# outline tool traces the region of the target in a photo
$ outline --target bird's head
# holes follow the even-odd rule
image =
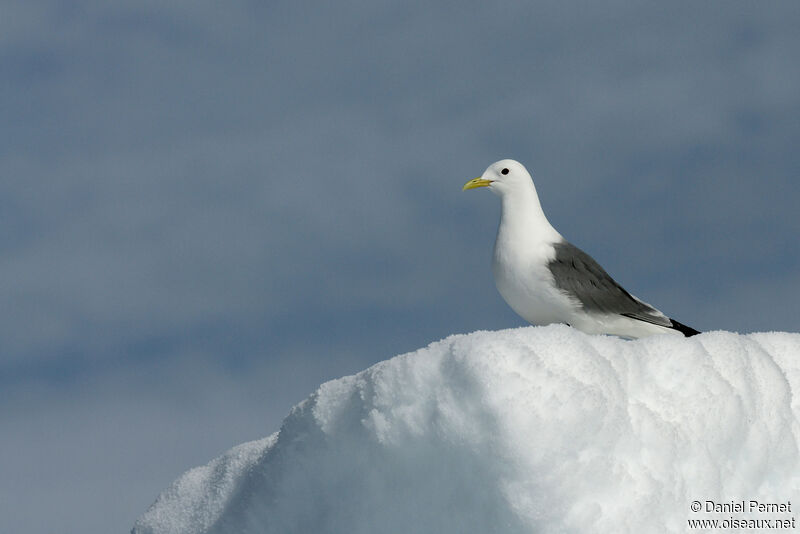
[[[501,196],[507,193],[524,188],[530,188],[532,184],[531,176],[522,164],[514,160],[508,159],[504,159],[490,165],[483,174],[483,175],[468,182],[464,185],[462,190],[472,189],[482,187],[486,187],[494,193]]]

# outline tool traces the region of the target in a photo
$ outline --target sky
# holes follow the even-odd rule
[[[456,333],[523,326],[495,291],[489,264],[500,202],[485,190],[461,192],[461,186],[499,158],[516,158],[531,170],[548,219],[565,237],[591,254],[627,289],[685,324],[701,330],[798,331],[800,280],[800,180],[800,5],[795,2],[622,2],[237,2],[7,2],[0,25],[0,331],[0,532],[125,532],[172,479],[239,443],[271,434],[287,412],[321,383]]]

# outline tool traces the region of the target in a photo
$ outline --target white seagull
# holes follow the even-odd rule
[[[502,198],[501,217],[493,253],[493,274],[497,288],[504,299],[514,311],[531,324],[565,323],[590,334],[608,334],[630,338],[637,338],[655,334],[673,333],[691,336],[700,332],[671,319],[655,308],[627,292],[590,256],[567,241],[548,221],[543,211],[531,176],[521,163],[507,159],[491,164],[482,176],[465,183],[463,190],[485,187]]]

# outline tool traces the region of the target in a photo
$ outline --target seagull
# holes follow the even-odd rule
[[[493,275],[499,293],[516,313],[533,325],[564,323],[590,334],[606,334],[629,338],[638,338],[656,334],[681,334],[687,337],[701,333],[670,318],[656,308],[632,295],[619,284],[589,255],[565,239],[548,221],[542,209],[531,175],[521,163],[506,158],[490,165],[482,175],[466,183],[462,190],[486,187],[501,198],[501,216],[493,254]]]

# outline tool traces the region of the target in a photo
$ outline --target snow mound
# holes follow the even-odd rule
[[[658,336],[632,341],[603,336],[588,336],[568,327],[555,326],[451,336],[426,348],[382,362],[358,374],[328,382],[290,412],[278,434],[235,448],[206,466],[190,470],[166,490],[134,526],[133,533],[390,533],[687,532],[687,520],[702,518],[787,519],[793,514],[774,515],[692,512],[692,501],[786,503],[800,504],[800,333],[764,333],[745,336],[716,331],[689,338]]]

